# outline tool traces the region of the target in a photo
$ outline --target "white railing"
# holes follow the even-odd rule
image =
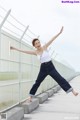
[[[40,36],[38,35],[37,35],[33,32],[30,30],[29,25],[26,26],[21,23],[17,20],[11,15],[11,10],[7,11],[2,7],[0,5],[0,11],[4,13],[1,14],[0,12],[0,112],[1,112],[18,104],[28,98],[29,91],[37,76],[39,69],[39,62],[37,61],[35,56],[33,56],[17,52],[18,51],[12,51],[10,50],[10,46],[12,46],[16,47],[20,49],[26,50],[30,50],[34,49],[31,46],[31,42],[33,38],[37,38]],[[48,77],[47,76],[46,81],[44,81],[40,87],[37,92],[37,94],[39,94],[44,91],[54,86],[54,84],[57,84],[53,81],[52,81],[50,77]]]

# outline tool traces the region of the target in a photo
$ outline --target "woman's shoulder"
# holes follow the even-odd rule
[[[44,50],[47,50],[46,44],[45,44],[42,46]]]
[[[37,50],[35,51],[37,56],[42,54],[43,52],[43,47],[42,50],[38,51],[40,50]]]
[[[37,50],[34,50],[36,57],[37,55]]]

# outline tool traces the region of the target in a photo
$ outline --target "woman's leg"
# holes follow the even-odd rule
[[[35,94],[42,81],[44,80],[47,75],[47,72],[45,70],[45,66],[43,65],[41,65],[40,71],[38,75],[37,79],[31,89],[29,93],[30,94],[29,101],[32,101],[32,98]]]
[[[72,92],[75,96],[79,94],[78,93],[74,91],[70,84],[58,73],[54,66],[53,67],[53,68],[50,72],[49,74],[61,87],[66,93]]]
[[[30,95],[34,96],[37,90],[41,83],[45,78],[47,75],[46,73],[39,72],[37,79],[32,87],[30,91]]]

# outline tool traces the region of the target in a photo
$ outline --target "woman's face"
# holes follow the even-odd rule
[[[36,40],[34,46],[35,48],[39,49],[41,46],[41,44],[39,40]]]

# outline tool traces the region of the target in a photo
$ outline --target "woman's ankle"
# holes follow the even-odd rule
[[[77,96],[79,93],[74,90],[72,90],[73,95]]]

